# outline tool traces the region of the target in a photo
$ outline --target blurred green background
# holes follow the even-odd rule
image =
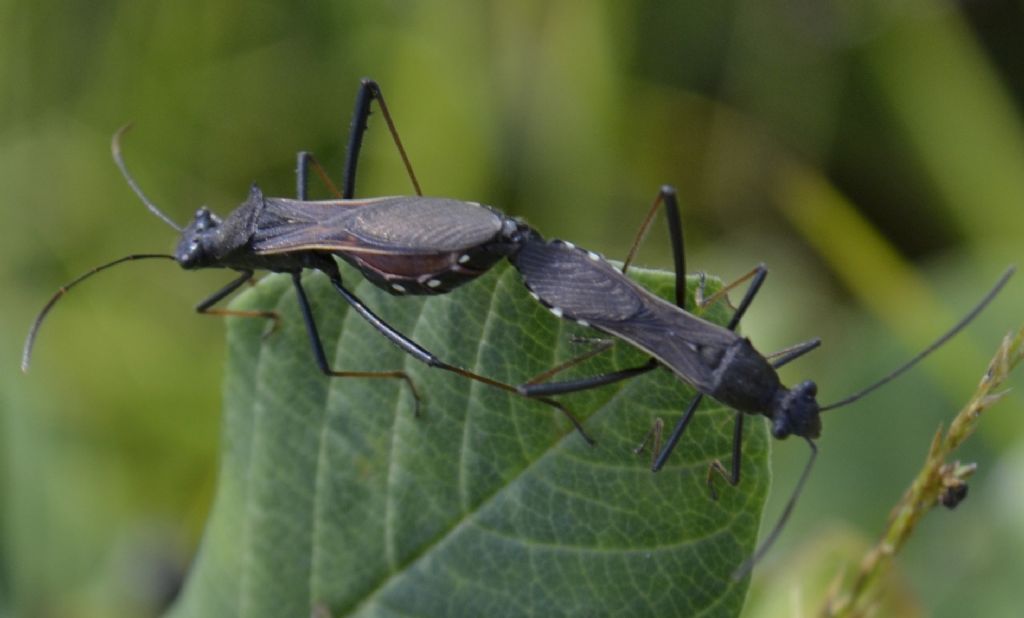
[[[176,234],[137,203],[109,159],[109,136],[128,120],[137,126],[125,141],[125,156],[148,195],[180,222],[203,203],[224,214],[242,200],[254,179],[271,195],[291,195],[295,151],[312,149],[337,175],[358,77],[379,80],[426,193],[491,203],[543,230],[621,259],[659,185],[672,182],[681,192],[690,268],[732,280],[762,260],[772,271],[743,328],[763,352],[820,335],[823,349],[784,369],[785,381],[818,380],[822,402],[833,401],[884,373],[925,345],[978,299],[1007,264],[1020,261],[1024,211],[1024,134],[1020,113],[1024,74],[1024,6],[1019,2],[866,1],[821,3],[780,0],[621,2],[501,1],[333,3],[218,2],[0,1],[0,185],[3,207],[0,277],[4,297],[0,339],[0,616],[139,616],[160,611],[195,549],[216,481],[223,323],[192,313],[194,304],[229,279],[224,272],[187,273],[161,261],[127,265],[98,277],[59,304],[40,336],[31,374],[18,371],[21,343],[33,315],[57,287],[91,266],[128,253],[170,250]],[[965,402],[1002,334],[1021,323],[1024,280],[1018,277],[975,326],[916,371],[853,407],[826,415],[820,461],[783,539],[757,570],[747,616],[791,615],[798,603],[815,601],[841,563],[851,567],[919,466],[935,428]],[[968,500],[956,511],[931,514],[898,560],[891,595],[906,614],[1017,616],[1024,551],[1024,423],[1021,395],[1013,395],[992,411],[962,457],[981,463]],[[381,124],[372,122],[358,191],[363,195],[409,193],[410,186]],[[775,445],[776,483],[766,521],[773,521],[807,454],[793,441]],[[660,218],[640,254],[644,265],[669,266],[668,242]]]

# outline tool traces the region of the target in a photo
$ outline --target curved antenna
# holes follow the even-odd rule
[[[33,322],[24,345],[21,364],[22,371],[27,373],[29,367],[33,346],[39,330],[44,319],[58,300],[78,283],[103,270],[107,269],[123,262],[143,259],[160,258],[175,260],[174,256],[165,254],[132,254],[94,268],[76,278],[58,289],[58,290],[44,306]]]
[[[1016,268],[1012,266],[1005,271],[997,282],[977,305],[965,316],[948,331],[930,345],[907,362],[871,385],[841,400],[819,408],[821,412],[845,406],[861,398],[899,376],[941,346],[968,325],[995,297],[1015,272]]]
[[[111,150],[114,161],[120,170],[127,183],[133,191],[153,214],[157,216],[178,231],[180,232],[184,229],[177,224],[165,214],[153,203],[148,199],[127,169],[126,165],[121,154],[120,140],[124,134],[132,127],[132,123],[128,123],[117,130],[112,138],[111,145]]]
[[[731,578],[738,581],[748,574],[753,567],[763,556],[777,539],[789,518],[797,500],[805,484],[818,453],[817,447],[811,439],[805,438],[811,450],[811,454],[797,483],[778,521],[758,549],[733,572]]]

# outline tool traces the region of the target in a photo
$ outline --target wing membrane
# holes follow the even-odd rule
[[[537,295],[540,301],[564,317],[582,322],[625,340],[656,358],[686,381],[707,392],[715,387],[714,364],[708,360],[719,357],[740,338],[731,331],[703,320],[655,296],[629,279],[597,255],[558,241],[548,243],[528,242],[514,259],[527,287]]]
[[[471,203],[439,198],[401,197],[387,197],[363,200],[302,201],[267,197],[254,240],[254,251],[263,254],[307,250],[315,250],[406,255],[454,252],[478,246],[494,238],[502,230],[502,219],[491,209]]]

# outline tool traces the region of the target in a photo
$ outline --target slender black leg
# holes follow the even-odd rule
[[[664,199],[670,237],[673,253],[675,273],[675,283],[676,305],[686,311],[686,298],[687,292],[685,258],[685,247],[681,221],[674,187],[664,185],[660,194]]]
[[[622,370],[575,380],[547,383],[525,383],[516,387],[517,392],[528,397],[534,397],[549,396],[577,392],[594,388],[634,377],[655,369],[659,363],[653,358],[643,365]],[[574,364],[590,356],[573,358],[569,363]],[[564,364],[557,369],[565,369]]]
[[[228,284],[199,303],[196,307],[196,311],[200,313],[209,313],[212,306],[230,294],[253,277],[254,272],[250,270],[241,271],[241,273],[239,277]]]
[[[411,378],[404,371],[336,371],[331,368],[324,350],[307,296],[301,284],[301,272],[294,272],[292,277],[316,364],[324,374],[334,377],[355,377],[400,379],[405,381],[413,395],[415,403],[415,414],[419,417],[421,397]],[[297,200],[307,200],[309,166],[314,168],[331,190],[337,192],[323,168],[311,153],[299,152],[297,156],[296,183]],[[339,281],[340,275],[335,273]]]
[[[199,314],[240,317],[258,317],[272,320],[272,326],[262,335],[265,337],[274,332],[280,324],[280,317],[276,312],[270,311],[248,310],[238,310],[215,308],[213,306],[252,279],[254,273],[250,270],[241,271],[240,276],[198,304],[195,309]]]
[[[726,329],[735,331],[740,321],[745,314],[754,298],[760,289],[767,275],[767,268],[762,264],[755,268],[755,274],[740,304],[727,325]]]
[[[659,471],[665,464],[669,456],[674,449],[676,444],[684,433],[696,410],[703,398],[703,394],[698,393],[691,401],[683,415],[675,426],[664,448],[654,454],[655,456],[651,469],[655,472]],[[656,422],[661,422],[658,418]]]
[[[343,199],[350,199],[354,197],[357,166],[364,135],[367,129],[371,102],[376,100],[409,175],[417,195],[423,195],[420,187],[378,85],[374,80],[363,78],[357,96],[350,127],[350,132],[343,178],[342,195]]]
[[[379,89],[375,82],[363,79],[358,91],[349,129],[349,141],[347,147],[345,164],[343,169],[342,188],[344,198],[353,198],[355,191],[356,174],[364,133],[368,127],[367,122],[370,112],[370,104],[373,98],[373,91]]]
[[[754,277],[760,270],[764,268],[763,265],[759,265],[737,279],[726,285],[707,297],[704,296],[706,283],[706,274],[702,272],[699,275],[700,279],[696,295],[696,304],[698,308],[703,309],[724,297],[728,292]]]
[[[707,485],[712,498],[717,500],[718,496],[713,483],[714,472],[719,473],[732,486],[736,486],[740,481],[742,438],[742,429],[744,416],[742,412],[736,411],[732,447],[731,472],[726,469],[719,459],[714,460],[709,466],[707,474]],[[778,368],[818,347],[821,341],[818,337],[790,347],[775,354],[778,358],[772,363],[773,367]]]
[[[662,468],[681,438],[697,405],[702,398],[703,394],[698,394],[691,403],[683,417],[677,423],[664,448],[658,455],[652,470],[657,471]],[[767,274],[767,270],[764,266],[760,265],[738,308],[727,326],[728,330],[735,330],[740,320],[749,307],[754,297],[759,290]]]
[[[685,253],[681,222],[675,190],[673,186],[663,185],[649,210],[638,232],[623,264],[622,272],[626,273],[650,224],[660,205],[664,204],[668,221],[670,239],[672,246],[676,278],[675,287],[676,303],[682,310],[686,308],[686,286]],[[656,359],[652,358],[643,365],[582,379],[552,383],[536,383],[532,380],[517,387],[518,392],[529,397],[549,396],[581,391],[602,386],[644,374],[656,368],[659,364]],[[661,419],[657,419],[655,425],[637,450],[642,450],[649,438],[654,437],[654,457],[659,453],[662,423]],[[585,360],[592,355],[583,355],[560,365],[554,372],[550,371],[543,375],[551,375]]]
[[[307,151],[300,151],[297,156],[296,179],[297,177],[296,190],[297,199],[305,202],[308,198],[308,180],[309,170],[311,167],[327,188],[331,195],[338,198],[342,197],[341,193],[331,180],[323,167],[312,153]]]
[[[675,281],[676,304],[686,311],[686,287],[685,242],[675,188],[669,185],[663,185],[657,197],[642,224],[627,255],[622,268],[623,274],[627,271],[649,226],[659,206],[664,204],[673,254],[676,282]],[[750,279],[759,276],[763,279],[764,275],[758,274],[767,269],[763,265],[759,265],[749,272],[711,296],[706,300],[702,298],[705,280],[705,275],[701,273],[700,298],[697,304],[702,308],[724,296],[728,291]]]
[[[332,284],[336,290],[349,305],[374,328],[399,348],[414,358],[431,367],[451,372],[466,378],[476,381],[510,392],[519,394],[516,387],[472,372],[447,363],[410,339],[405,335],[388,324],[380,318],[344,286],[339,273],[328,274]],[[566,408],[556,401],[543,397],[537,397],[536,400],[557,409],[565,415],[588,443],[595,444],[594,440],[586,433],[578,419]],[[307,321],[309,324],[312,318],[309,313]]]
[[[312,154],[306,151],[301,151],[297,153],[296,174],[296,198],[301,201],[308,201],[308,173],[309,161],[312,157]]]
[[[325,375],[337,377],[391,378],[405,381],[413,395],[415,403],[415,414],[419,417],[421,397],[411,378],[404,371],[337,371],[331,368],[324,350],[307,296],[301,284],[301,272],[294,272],[292,276],[294,284],[316,364]],[[312,153],[302,151],[297,154],[296,181],[296,189],[297,199],[305,201],[307,199],[309,170],[311,166],[331,191],[337,195],[341,195]]]
[[[626,273],[650,224],[660,205],[664,204],[668,221],[670,238],[672,246],[676,279],[675,285],[676,305],[686,310],[686,294],[685,255],[682,229],[675,189],[669,185],[663,185],[647,214],[623,264],[622,272]],[[547,396],[576,392],[609,384],[649,372],[658,366],[658,362],[652,358],[646,364],[626,369],[583,379],[561,382],[540,384],[535,382],[536,378],[517,387],[518,392],[528,397]],[[551,375],[590,358],[593,354],[586,354],[573,359],[542,375]]]
[[[767,355],[767,358],[775,358],[771,365],[775,368],[778,368],[805,354],[821,345],[821,338],[813,338],[780,351]]]
[[[638,231],[623,263],[622,272],[625,274],[634,259],[640,244],[651,224],[659,206],[664,203],[673,253],[676,282],[676,305],[686,310],[686,277],[684,239],[675,188],[669,185],[662,185],[658,195],[645,217]]]
[[[408,386],[413,395],[415,402],[415,414],[419,415],[421,398],[411,378],[404,371],[337,371],[331,368],[323,347],[308,298],[301,283],[301,272],[294,272],[292,277],[297,296],[316,364],[324,374],[333,377],[389,378],[403,380]]]
[[[673,187],[665,185],[661,189],[651,208],[646,216],[625,260],[622,271],[626,272],[659,206],[664,203],[673,253],[676,281],[675,289],[677,306],[686,310],[686,289],[685,246],[676,193]],[[519,386],[519,392],[530,396],[559,394],[578,391],[600,386],[648,372],[659,364],[652,358],[647,364],[612,373],[562,383],[528,384]],[[698,394],[694,398],[676,425],[663,450],[655,449],[652,470],[657,471],[662,468],[677,444],[693,416],[704,395]],[[759,265],[739,281],[753,278],[743,299],[726,327],[734,331],[768,274],[764,265]],[[641,450],[654,433],[655,445],[660,441],[662,421],[658,418],[647,437],[637,450]],[[734,443],[733,472],[726,477],[739,479],[738,463],[740,443]],[[786,356],[783,362],[790,360],[812,348],[808,348]],[[717,462],[717,468],[724,472],[724,466]],[[742,419],[736,422],[742,428]]]

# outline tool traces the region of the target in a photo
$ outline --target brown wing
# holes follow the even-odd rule
[[[481,245],[494,238],[502,229],[503,217],[489,208],[473,203],[440,198],[404,197],[387,197],[361,200],[302,201],[267,197],[254,237],[253,248],[256,253],[265,254],[309,250],[407,255],[456,252]]]

